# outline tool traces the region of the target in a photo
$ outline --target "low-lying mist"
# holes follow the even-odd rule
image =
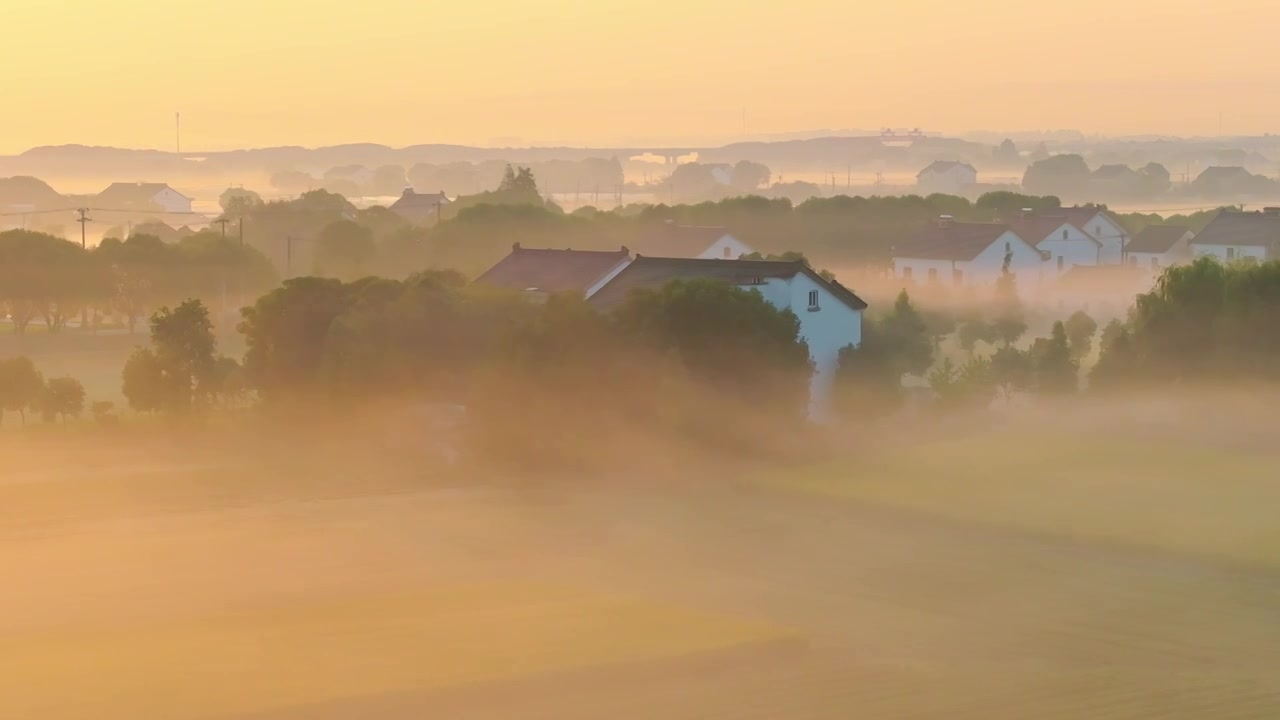
[[[386,406],[339,413],[281,411],[195,422],[31,434],[9,439],[0,502],[0,693],[7,718],[417,718],[773,717],[1140,718],[1266,717],[1280,708],[1280,657],[1274,637],[1276,471],[1280,466],[1269,431],[1273,389],[1203,387],[1132,396],[1091,396],[944,416],[910,411],[884,423],[763,428],[739,408],[702,418],[803,451],[761,452],[761,442],[713,446],[680,441],[680,434],[630,434],[622,421],[608,429],[608,456],[581,447],[594,462],[556,472],[489,452],[450,457],[409,424],[423,420]],[[549,411],[539,417],[539,438],[580,429]],[[508,403],[546,403],[513,390]]]

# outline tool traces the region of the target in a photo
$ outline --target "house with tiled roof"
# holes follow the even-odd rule
[[[759,293],[774,307],[792,311],[800,321],[800,334],[807,344],[814,367],[810,385],[810,416],[817,421],[828,417],[840,349],[851,345],[856,346],[861,343],[862,313],[868,305],[852,291],[834,280],[826,280],[802,261],[780,261],[670,258],[638,256],[621,271],[588,296],[588,303],[603,311],[609,311],[623,303],[634,291],[659,288],[676,279],[713,279]]]
[[[931,223],[906,241],[898,244],[893,251],[893,272],[896,277],[907,283],[942,283],[954,286],[975,286],[993,283],[1002,274],[1007,255],[1010,270],[1016,277],[1021,290],[1038,284],[1044,267],[1044,256],[1032,245],[1007,224],[963,222],[945,216]]]
[[[401,196],[388,208],[410,222],[422,224],[438,220],[443,209],[452,202],[443,191],[436,193],[416,193],[413,187],[405,188]]]
[[[112,184],[98,194],[94,199],[95,206],[103,210],[140,211],[156,211],[170,213],[192,213],[192,199],[178,192],[165,183],[151,183],[147,182],[125,183],[118,182]]]
[[[1015,219],[1009,223],[1015,232],[1043,254],[1045,258],[1045,277],[1058,276],[1076,266],[1092,266],[1101,264],[1102,243],[1063,216],[1030,214]]]
[[[679,225],[667,221],[637,241],[635,251],[640,254],[655,257],[716,259],[736,259],[756,251],[732,235],[726,228],[718,226],[701,226]]]
[[[1189,242],[1193,257],[1211,256],[1227,262],[1248,258],[1259,261],[1280,257],[1280,208],[1266,208],[1262,211],[1247,212],[1224,209]]]
[[[922,195],[938,193],[958,195],[969,189],[977,183],[977,171],[972,165],[963,162],[946,160],[940,160],[932,163],[920,171],[916,176],[918,192]]]
[[[519,242],[513,244],[512,252],[476,279],[477,284],[526,293],[536,298],[558,293],[572,292],[587,297],[623,269],[631,259],[630,249],[623,247],[615,251],[588,251],[565,249],[523,248]]]
[[[1126,263],[1132,266],[1159,271],[1174,264],[1190,259],[1191,254],[1190,243],[1196,234],[1187,227],[1179,225],[1149,225],[1136,234],[1129,242],[1126,248]]]

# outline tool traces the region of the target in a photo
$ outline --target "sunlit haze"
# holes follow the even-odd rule
[[[712,141],[814,129],[917,127],[938,131],[1067,128],[1106,134],[1262,134],[1280,107],[1280,79],[1270,62],[1280,5],[1266,0],[1080,0],[1049,3],[932,0],[904,3],[803,0],[781,3],[699,0],[666,4],[650,0],[429,2],[386,0],[319,5],[301,0],[197,0],[160,4],[145,0],[7,0],[0,63],[13,70],[3,83],[6,114],[0,153],[63,142],[173,149],[175,111],[182,112],[182,146],[192,150],[358,142],[587,145]],[[1230,42],[1210,42],[1229,27]]]

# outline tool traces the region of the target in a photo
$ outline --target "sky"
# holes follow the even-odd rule
[[[701,142],[825,128],[919,127],[929,131],[1072,129],[1099,134],[1259,134],[1280,129],[1280,65],[1274,61],[1280,2],[1269,0],[1065,0],[1026,3],[1007,0],[789,0],[785,2],[722,0],[370,0],[321,3],[310,0],[2,0],[6,10],[0,41],[0,66],[11,70],[0,85],[0,153],[66,143],[174,149],[176,112],[181,112],[183,150],[373,142],[397,146],[423,143],[620,145]]]

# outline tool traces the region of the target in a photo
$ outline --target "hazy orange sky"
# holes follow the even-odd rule
[[[556,142],[588,145],[737,138],[748,135],[826,128],[920,127],[935,131],[1068,128],[1101,133],[1217,134],[1220,119],[1228,135],[1280,130],[1280,72],[1273,39],[1280,26],[1280,3],[1275,0],[1062,0],[1051,2],[997,0],[786,0],[370,0],[327,3],[308,0],[2,0],[5,10],[0,66],[6,68],[0,152],[16,152],[35,145],[76,143],[173,149],[175,110],[182,113],[184,150],[375,141],[386,144]]]

